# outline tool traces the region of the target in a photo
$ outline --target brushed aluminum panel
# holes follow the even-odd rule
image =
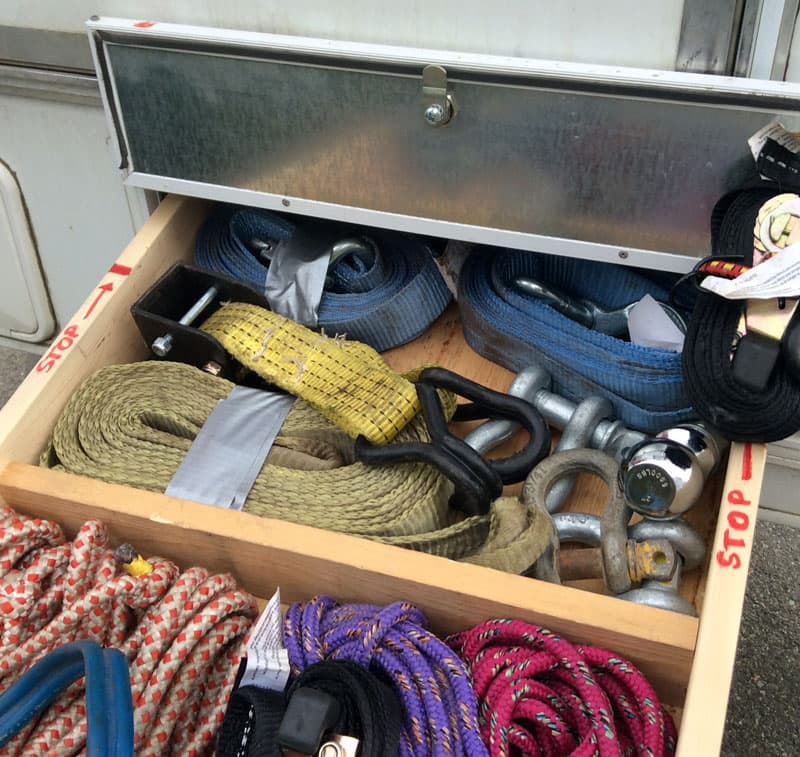
[[[421,51],[377,47],[342,55],[314,40],[260,44],[259,34],[235,41],[230,32],[199,31],[172,39],[173,29],[157,25],[154,38],[128,37],[114,28],[105,38],[103,55],[112,87],[107,99],[115,106],[131,181],[151,176],[187,187],[228,188],[263,195],[267,207],[278,196],[439,222],[695,257],[709,253],[709,212],[721,194],[739,185],[753,169],[746,138],[778,114],[790,129],[799,126],[797,93],[789,87],[731,79],[619,69],[580,69],[574,65],[450,55],[426,61],[445,65],[458,114],[446,128],[431,128],[423,119]]]

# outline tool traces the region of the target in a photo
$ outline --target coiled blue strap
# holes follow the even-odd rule
[[[85,675],[87,723],[87,756],[92,757],[132,757],[134,740],[133,707],[128,666],[125,657],[119,650],[102,648],[94,641],[82,640],[60,646],[46,655],[16,681],[0,698],[0,749],[31,721],[36,718],[60,696],[74,682]]]
[[[511,370],[518,371],[534,362],[543,365],[552,374],[555,390],[574,401],[596,394],[606,397],[613,403],[617,416],[629,425],[647,432],[655,432],[695,416],[684,393],[681,372],[681,354],[638,346],[587,328],[561,314],[538,299],[522,292],[513,284],[516,278],[522,276],[536,279],[575,296],[590,299],[605,308],[618,308],[637,300],[647,293],[662,301],[668,298],[668,284],[658,283],[658,275],[651,277],[621,266],[519,251],[478,249],[471,254],[462,267],[459,279],[459,304],[467,342],[479,353]]]
[[[330,335],[345,334],[348,339],[362,341],[381,351],[403,344],[419,336],[443,312],[450,300],[450,294],[426,245],[409,235],[370,229],[367,235],[375,241],[380,252],[378,256],[353,253],[342,256],[331,267],[318,312],[318,326]],[[217,207],[201,229],[196,242],[195,261],[201,267],[237,278],[264,292],[269,261],[258,260],[256,248],[258,243],[289,240],[296,229],[292,222],[263,210],[222,205]]]

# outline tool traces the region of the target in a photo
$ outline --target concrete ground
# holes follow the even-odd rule
[[[800,602],[800,530],[773,523],[760,522],[758,526],[742,620],[734,679],[729,704],[726,732],[722,752],[725,757],[798,757],[800,753],[800,624],[796,621]],[[15,350],[0,348],[0,406],[5,403],[23,377],[37,363],[37,356]]]
[[[739,639],[734,679],[729,703],[723,755],[733,757],[786,755],[794,757],[800,754],[800,626],[797,621],[800,602],[800,530],[776,523],[758,522]]]

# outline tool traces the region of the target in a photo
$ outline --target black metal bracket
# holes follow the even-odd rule
[[[181,362],[201,367],[211,364],[219,365],[219,374],[230,379],[238,366],[230,357],[217,339],[199,329],[196,324],[204,320],[219,308],[221,302],[230,301],[250,303],[269,310],[269,305],[264,296],[241,281],[182,263],[177,263],[155,282],[132,306],[131,313],[142,336],[151,351],[155,342],[169,335],[170,347],[166,354],[153,356],[177,362]],[[191,325],[180,324],[181,319],[213,286],[217,292]]]

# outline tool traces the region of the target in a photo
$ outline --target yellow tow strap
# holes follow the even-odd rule
[[[282,389],[305,400],[327,418],[354,438],[361,434],[374,444],[390,443],[420,410],[414,384],[390,368],[375,350],[364,344],[326,336],[275,313],[251,304],[230,303],[223,305],[200,327],[219,341],[228,353],[245,366]]]

